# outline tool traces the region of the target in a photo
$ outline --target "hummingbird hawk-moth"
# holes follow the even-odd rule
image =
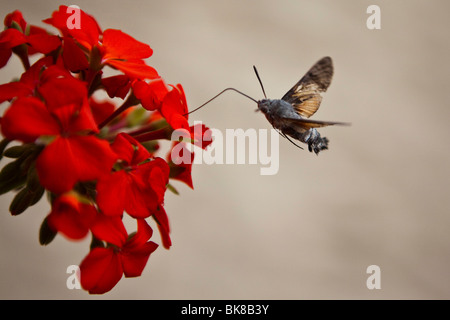
[[[321,137],[316,128],[334,125],[346,125],[346,123],[306,119],[313,115],[319,109],[322,99],[322,93],[326,92],[331,82],[333,74],[333,65],[330,57],[324,57],[311,67],[307,73],[280,99],[267,99],[260,79],[255,66],[254,69],[263,90],[265,98],[257,102],[258,110],[262,112],[275,129],[279,130],[280,134],[296,145],[288,136],[307,144],[309,151],[317,154],[322,150],[328,149],[328,139],[325,137]]]
[[[322,121],[307,119],[311,116],[319,109],[322,99],[322,94],[329,88],[333,74],[333,66],[331,57],[324,57],[312,66],[306,74],[280,99],[267,99],[266,94],[257,70],[255,66],[253,67],[262,89],[265,98],[258,101],[234,88],[227,88],[199,107],[188,113],[191,113],[199,109],[223,93],[228,90],[233,90],[257,103],[257,111],[261,111],[274,128],[285,138],[298,147],[304,149],[288,138],[290,137],[308,145],[308,150],[317,154],[323,150],[328,149],[328,139],[320,135],[316,128],[334,125],[349,125],[346,123],[340,122]]]

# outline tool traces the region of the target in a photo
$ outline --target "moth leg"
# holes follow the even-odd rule
[[[303,148],[295,143],[284,133],[278,130],[276,130],[281,136],[285,138],[289,141],[294,145],[299,148],[303,150]]]

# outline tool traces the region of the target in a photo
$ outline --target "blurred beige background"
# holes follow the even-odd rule
[[[320,131],[330,139],[330,149],[317,156],[298,149],[285,140],[280,140],[280,169],[276,176],[260,176],[260,165],[196,165],[193,170],[194,192],[180,183],[174,183],[182,195],[166,194],[166,209],[171,220],[173,245],[169,252],[160,248],[152,255],[142,277],[122,280],[109,294],[92,297],[82,290],[69,290],[66,286],[66,266],[79,263],[88,252],[89,240],[77,243],[58,237],[46,248],[38,244],[38,229],[49,208],[45,200],[18,217],[9,216],[8,208],[12,194],[0,197],[0,299],[401,299],[450,299],[450,214],[449,185],[450,137],[449,38],[448,1],[354,1],[350,0],[308,1],[113,1],[71,1],[94,16],[103,28],[117,28],[150,45],[155,53],[148,61],[170,83],[182,83],[191,109],[207,100],[224,88],[233,86],[258,99],[263,96],[251,65],[257,66],[269,98],[280,98],[321,56],[330,55],[334,60],[335,76],[315,119],[353,122],[351,127],[330,127]],[[230,91],[192,116],[190,121],[201,120],[212,128],[271,128],[261,114],[254,112],[256,104]],[[30,1],[1,1],[1,16],[20,8],[29,23],[40,25],[60,4],[55,1]],[[366,9],[372,3],[381,7],[381,30],[368,30]],[[366,268],[373,264],[381,267],[381,290],[368,290]],[[16,58],[0,72],[0,81],[6,82],[23,71]]]

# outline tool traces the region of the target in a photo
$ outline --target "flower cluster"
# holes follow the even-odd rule
[[[83,288],[93,294],[102,294],[112,289],[122,277],[140,276],[151,254],[159,246],[151,240],[153,231],[150,224],[154,223],[159,230],[162,246],[167,249],[171,246],[169,221],[164,208],[164,197],[167,190],[177,192],[170,183],[171,178],[180,180],[192,188],[191,164],[174,164],[170,150],[164,158],[157,155],[161,150],[159,140],[169,139],[173,130],[182,129],[191,133],[192,143],[202,138],[207,128],[190,126],[188,122],[188,109],[183,86],[167,84],[156,70],[143,61],[153,55],[150,46],[117,29],[102,30],[93,17],[77,8],[62,6],[44,21],[58,30],[59,34],[50,34],[44,29],[27,23],[19,10],[8,14],[4,20],[5,30],[0,33],[0,67],[5,67],[13,53],[19,58],[25,70],[18,80],[0,85],[0,103],[9,103],[0,121],[3,138],[0,144],[1,155],[11,159],[0,172],[0,195],[12,191],[16,192],[9,209],[12,215],[17,215],[38,202],[45,193],[52,207],[40,226],[40,244],[47,245],[59,233],[68,239],[79,240],[91,235],[90,251],[80,265],[80,281]],[[136,231],[128,233],[123,220],[124,214],[136,220]],[[175,141],[169,144],[172,149],[185,141]],[[104,76],[106,66],[112,71],[112,75]],[[123,101],[119,107],[114,101]],[[209,143],[201,143],[205,149]]]

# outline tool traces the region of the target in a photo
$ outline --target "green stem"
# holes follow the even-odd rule
[[[134,95],[130,95],[128,99],[106,119],[100,124],[99,124],[98,128],[101,129],[110,122],[114,119],[119,115],[130,107],[137,104],[138,102]]]
[[[22,44],[13,48],[12,50],[19,58],[26,72],[30,67],[30,63],[28,55],[28,49],[26,44]]]
[[[170,126],[166,126],[166,127],[156,130],[149,132],[136,135],[132,136],[139,142],[143,142],[162,139],[170,140],[171,133],[173,130]]]

